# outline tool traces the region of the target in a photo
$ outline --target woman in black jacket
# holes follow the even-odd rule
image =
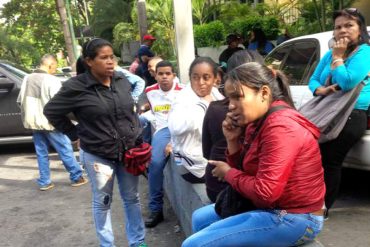
[[[80,142],[80,159],[88,174],[92,190],[92,200],[94,220],[97,233],[101,246],[114,246],[114,238],[112,229],[110,208],[112,197],[114,178],[117,177],[121,197],[123,201],[126,222],[125,222],[127,238],[130,246],[146,246],[144,242],[145,233],[138,193],[138,177],[132,175],[125,170],[122,161],[123,150],[134,147],[140,132],[138,117],[135,111],[135,105],[130,93],[131,85],[123,75],[114,73],[114,58],[112,46],[109,42],[103,39],[97,38],[84,43],[82,55],[87,71],[76,76],[64,83],[60,91],[49,101],[44,110],[45,115],[55,128],[64,133],[74,142]],[[75,126],[67,116],[70,112],[74,114],[79,124]]]

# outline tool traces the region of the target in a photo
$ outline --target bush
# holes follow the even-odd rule
[[[233,32],[241,34],[244,38],[248,38],[249,36],[250,31],[255,28],[261,28],[265,33],[268,39],[273,40],[278,36],[279,32],[279,22],[277,18],[273,17],[264,17],[253,15],[246,17],[242,19],[240,18],[230,23],[230,28],[228,29],[232,31],[229,33]]]
[[[194,34],[195,46],[198,47],[217,47],[224,44],[225,40],[225,29],[224,24],[220,21],[214,21],[209,23],[201,25],[194,25]]]
[[[114,48],[119,50],[120,46],[124,43],[126,43],[131,41],[140,40],[137,28],[133,23],[122,22],[117,24],[114,28],[113,33],[113,44]]]

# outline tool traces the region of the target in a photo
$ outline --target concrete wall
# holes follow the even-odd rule
[[[197,209],[203,206],[207,205],[211,203],[206,194],[205,184],[190,184],[180,177],[179,168],[175,163],[172,155],[165,168],[164,173],[164,186],[165,192],[170,202],[171,206],[175,213],[181,225],[182,229],[184,233],[188,238],[192,233],[191,226],[191,222],[192,212]],[[307,247],[324,247],[321,243],[317,241],[312,242],[307,244],[301,245]]]
[[[219,62],[219,56],[222,52],[224,50],[227,48],[227,45],[223,45],[225,46],[215,47],[205,47],[197,48],[197,52],[199,56],[207,56],[211,58],[217,63]]]
[[[165,178],[164,182],[164,186],[166,194],[175,213],[179,221],[186,236],[191,236],[191,222],[192,212],[197,209],[210,203],[210,201],[207,197],[204,184],[191,184],[187,182],[181,178],[179,173],[177,170],[178,168],[173,159],[172,156],[165,168],[164,173]]]
[[[123,63],[132,63],[140,47],[140,42],[136,41],[134,41],[127,43],[123,43],[121,49],[121,59]]]

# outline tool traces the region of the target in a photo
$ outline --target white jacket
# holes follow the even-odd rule
[[[19,95],[17,101],[20,105],[23,124],[26,129],[39,130],[46,130],[51,131],[55,129],[48,121],[43,112],[44,107],[49,100],[58,92],[61,87],[61,81],[56,77],[46,73],[33,73],[25,77],[23,81]]]
[[[203,157],[202,148],[202,132],[203,120],[209,103],[198,96],[195,93],[192,89],[190,83],[182,90],[181,90],[172,106],[168,119],[168,125],[171,135],[171,139],[173,150],[177,164],[184,166],[187,170],[197,177],[202,178],[205,173],[205,168],[208,161]],[[220,100],[225,97],[214,87],[211,94],[214,100]]]

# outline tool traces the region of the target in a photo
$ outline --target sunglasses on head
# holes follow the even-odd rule
[[[357,8],[347,8],[343,10],[350,14],[359,14],[359,12]]]

